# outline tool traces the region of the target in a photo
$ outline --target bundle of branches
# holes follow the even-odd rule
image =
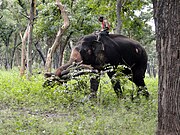
[[[93,69],[93,67],[89,65],[85,65],[81,62],[79,63],[74,63],[69,67],[65,70],[63,72],[62,70],[61,77],[56,76],[52,73],[46,73],[45,76],[47,78],[43,85],[44,87],[51,86],[49,87],[54,87],[56,85],[61,85],[62,83],[66,83],[68,81],[72,79],[74,79],[79,76],[81,75],[94,74],[103,74],[109,72],[113,70],[113,67],[109,65],[106,65],[103,69],[105,70],[101,71],[96,70],[98,69]]]

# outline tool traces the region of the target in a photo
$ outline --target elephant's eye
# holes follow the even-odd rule
[[[86,48],[83,50],[87,52],[88,50],[88,48]]]
[[[92,53],[92,52],[89,48],[87,52],[90,56]]]
[[[82,49],[86,52],[87,52],[91,49],[87,48]]]

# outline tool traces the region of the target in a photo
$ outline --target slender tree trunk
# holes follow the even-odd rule
[[[9,41],[7,41],[6,45],[5,58],[5,69],[7,70],[9,66],[8,54],[9,50]]]
[[[64,20],[64,25],[61,27],[60,27],[55,39],[55,40],[51,48],[49,48],[46,61],[45,68],[45,72],[50,72],[51,70],[52,55],[53,55],[55,51],[58,47],[60,44],[60,42],[61,38],[65,31],[69,26],[69,19],[66,12],[64,7],[60,1],[58,0],[56,0],[56,4],[61,12],[61,14]]]
[[[147,72],[149,75],[150,78],[151,76],[151,69],[149,61],[147,64]]]
[[[14,39],[14,45],[11,57],[10,67],[12,70],[14,58],[16,49],[17,39],[18,36],[16,32],[15,34]]]
[[[29,23],[24,34],[22,38],[21,32],[20,34],[22,42],[21,53],[21,63],[20,72],[20,76],[23,76],[25,74],[25,70],[26,66],[25,68],[26,62],[26,54],[25,56],[26,52],[26,41],[28,37],[29,31]]]
[[[13,28],[9,33],[6,34],[6,36],[2,37],[2,39],[6,47],[5,50],[6,50],[5,53],[5,69],[7,70],[9,67],[9,63],[10,65],[8,55],[9,50],[9,46],[10,38],[13,32]]]
[[[21,57],[20,53],[21,55],[21,50],[17,49],[16,48],[15,55],[15,59],[14,57],[15,60],[14,65],[18,67],[20,71],[21,63]]]
[[[123,0],[117,0],[116,4],[117,2],[116,7],[116,12],[117,20],[116,33],[119,34],[121,33],[122,22],[121,17],[122,1]]]
[[[65,41],[64,45],[60,46],[60,50],[59,61],[59,66],[61,66],[63,62],[63,54],[66,46],[68,42],[71,37],[71,36],[73,33],[74,32],[70,32],[70,33],[67,37]]]
[[[31,7],[30,11],[29,26],[29,34],[28,39],[27,54],[27,78],[29,78],[32,73],[32,50],[33,36],[33,26],[34,16],[35,10],[36,0],[31,0]]]
[[[37,45],[38,45],[38,41],[35,45],[35,47],[40,56],[42,60],[44,65],[45,65],[45,59],[43,54],[41,50],[42,49],[39,49]]]
[[[153,0],[154,12],[154,16],[156,29],[158,58],[159,62],[159,84],[158,101],[158,125],[156,134],[159,135],[180,135],[180,0]]]
[[[58,65],[61,66],[62,65],[63,57],[64,49],[66,48],[60,48],[59,63]]]

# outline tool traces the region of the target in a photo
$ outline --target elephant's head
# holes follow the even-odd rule
[[[80,53],[83,61],[83,63],[87,64],[96,65],[101,65],[101,66],[105,64],[104,46],[101,42],[94,40],[95,41],[87,42],[82,42],[81,45]]]

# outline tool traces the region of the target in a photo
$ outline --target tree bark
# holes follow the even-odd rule
[[[117,0],[116,3],[116,11],[117,21],[116,32],[117,34],[121,34],[122,25],[122,21],[121,14],[123,5],[125,4],[127,0]]]
[[[45,65],[45,59],[43,54],[41,50],[39,49],[37,45],[38,45],[38,41],[35,45],[35,47],[40,56],[42,60],[44,65]]]
[[[18,37],[17,33],[15,33],[14,38],[14,46],[12,52],[10,64],[10,67],[12,70],[14,58],[16,49],[17,41],[17,37]]]
[[[24,34],[22,38],[21,32],[20,34],[22,42],[21,53],[21,65],[20,72],[20,76],[24,76],[25,72],[26,57],[25,53],[26,55],[26,41],[28,37],[29,31],[29,23]]]
[[[31,5],[30,3],[31,7],[30,11],[29,26],[29,34],[28,39],[27,54],[27,77],[29,80],[29,78],[32,73],[32,50],[33,36],[33,28],[34,16],[35,6],[36,0],[31,0]]]
[[[6,45],[5,58],[5,69],[8,70],[9,66],[8,51],[9,53],[9,41],[8,39]]]
[[[10,66],[8,54],[9,50],[10,38],[13,32],[13,30],[11,30],[7,35],[5,39],[4,37],[4,42],[6,47],[5,56],[5,69],[7,70]]]
[[[179,135],[180,133],[180,0],[153,0],[154,14],[155,23],[157,40],[157,45],[156,47],[158,52],[159,70],[159,79],[158,90],[159,88],[158,97],[158,125],[156,134],[159,135]]]
[[[73,33],[74,32],[70,32],[70,33],[66,38],[64,45],[61,46],[60,49],[59,62],[59,66],[61,66],[63,62],[63,54],[66,46],[68,42],[71,37],[71,36]]]
[[[121,14],[122,4],[122,0],[117,0],[116,4],[117,2],[116,7],[116,12],[117,20],[116,33],[119,34],[121,33],[121,29],[122,25],[121,15],[119,14]]]

